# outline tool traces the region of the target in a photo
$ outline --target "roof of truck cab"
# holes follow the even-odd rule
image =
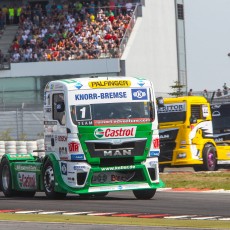
[[[52,81],[50,82],[46,85],[45,90],[63,90],[61,89],[73,90],[92,89],[113,88],[143,87],[151,87],[152,83],[148,80],[144,78],[138,77],[126,77],[117,76],[113,77],[98,77],[76,78],[64,79]]]
[[[207,99],[205,97],[201,96],[184,96],[182,97],[168,98],[164,98],[164,103],[181,103],[185,102],[190,103],[208,103]]]

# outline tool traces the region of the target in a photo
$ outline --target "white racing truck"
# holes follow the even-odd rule
[[[61,80],[49,82],[45,88],[44,97],[44,126],[45,156],[37,157],[32,154],[5,154],[2,158],[0,166],[0,183],[1,189],[6,197],[22,195],[33,197],[37,191],[44,191],[49,199],[60,199],[65,197],[67,193],[77,194],[84,197],[99,196],[106,196],[109,192],[116,191],[132,190],[137,199],[150,199],[154,196],[156,189],[165,186],[159,177],[158,157],[160,153],[159,146],[159,140],[158,121],[156,109],[156,100],[152,82],[141,78],[121,77],[99,77],[95,78],[81,78]]]

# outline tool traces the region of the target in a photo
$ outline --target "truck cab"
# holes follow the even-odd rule
[[[104,196],[113,191],[132,190],[137,199],[149,199],[153,197],[157,188],[163,187],[164,183],[160,179],[159,175],[158,158],[160,154],[158,120],[156,106],[156,100],[153,85],[150,81],[142,78],[122,77],[98,77],[94,78],[84,78],[66,79],[49,82],[44,91],[44,133],[45,155],[39,165],[40,169],[32,173],[36,179],[36,184],[30,190],[44,190],[48,198],[64,198],[68,192],[82,196]],[[0,166],[0,176],[5,175],[2,181],[6,181],[6,175],[10,175],[13,182],[12,189],[20,190],[17,179],[17,172],[3,172],[13,168],[18,159],[14,157],[14,163],[6,153],[4,166]],[[38,160],[29,158],[32,167]],[[19,164],[25,164],[25,158]],[[2,191],[7,194],[6,188]]]
[[[197,170],[201,169],[210,170],[214,170],[216,167],[216,147],[213,137],[212,117],[211,114],[210,105],[204,97],[196,96],[184,96],[186,97],[168,98],[164,98],[164,107],[158,109],[158,113],[160,129],[160,144],[161,154],[159,159],[161,170],[166,166],[170,167],[191,166]]]

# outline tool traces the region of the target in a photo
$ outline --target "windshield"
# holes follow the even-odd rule
[[[71,111],[72,120],[75,125],[81,125],[87,121],[92,121],[86,123],[97,126],[101,125],[120,124],[148,123],[154,120],[155,116],[152,103],[148,102],[124,102],[122,103],[111,103],[97,104],[77,105],[73,105],[70,107]]]
[[[159,123],[168,122],[175,122],[179,121],[184,122],[186,118],[186,104],[184,103],[178,103],[174,104],[165,104],[165,106],[163,107],[158,108],[158,117]]]

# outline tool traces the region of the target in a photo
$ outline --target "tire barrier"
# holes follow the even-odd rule
[[[0,141],[0,161],[4,154],[24,154],[31,153],[33,156],[42,157],[45,155],[44,139],[38,139],[40,140],[32,141]]]

